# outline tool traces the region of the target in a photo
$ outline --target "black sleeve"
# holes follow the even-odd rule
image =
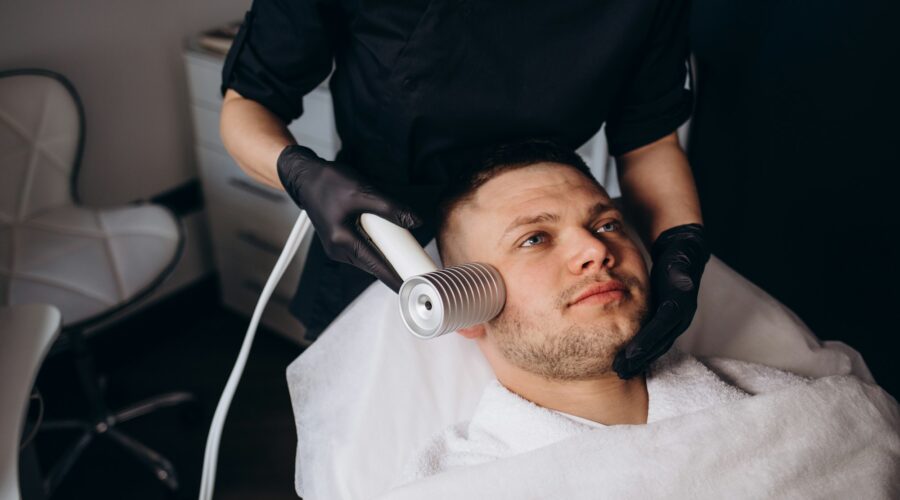
[[[257,101],[287,123],[303,114],[302,98],[324,80],[331,73],[336,35],[339,31],[338,23],[340,18],[337,9],[326,0],[255,0],[246,15],[243,23],[229,51],[224,65],[220,90],[223,96],[227,88],[232,88],[244,97]]]
[[[661,0],[653,19],[651,29],[641,52],[641,58],[631,78],[627,81],[608,118],[606,132],[610,154],[618,156],[662,138],[675,130],[691,116],[693,99],[692,91],[685,88],[689,59],[689,0]]]

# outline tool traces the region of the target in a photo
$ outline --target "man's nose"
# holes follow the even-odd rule
[[[602,241],[594,232],[588,229],[578,230],[574,236],[575,240],[572,246],[574,250],[573,254],[569,257],[569,270],[574,274],[581,274],[587,271],[594,271],[604,268],[612,268],[615,264],[615,259],[607,244]]]

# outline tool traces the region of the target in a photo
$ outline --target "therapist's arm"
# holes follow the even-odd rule
[[[276,168],[277,159],[286,146],[296,144],[283,121],[265,107],[257,102],[243,97],[233,89],[228,89],[225,94],[220,121],[220,132],[225,148],[243,170],[254,179],[277,189],[283,189]]]
[[[694,223],[702,224],[700,205],[692,173],[687,159],[678,142],[677,136],[674,132],[654,142],[616,157],[616,161],[623,201],[632,221],[638,228],[648,247],[665,230],[675,226]]]

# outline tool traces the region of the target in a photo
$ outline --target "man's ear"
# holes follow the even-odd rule
[[[481,337],[485,335],[485,329],[484,324],[479,324],[474,326],[460,329],[456,331],[464,337],[470,339],[476,339]]]

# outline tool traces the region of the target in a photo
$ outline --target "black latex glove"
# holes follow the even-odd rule
[[[618,352],[613,364],[614,369],[623,380],[644,372],[648,365],[670,349],[676,338],[688,328],[696,311],[700,279],[710,255],[705,242],[702,224],[687,224],[671,228],[661,233],[652,246],[651,253],[653,264],[650,276],[651,294],[651,317],[631,341]]]
[[[323,160],[308,148],[297,145],[286,146],[277,159],[278,175],[286,191],[298,206],[306,211],[329,258],[352,265],[373,275],[397,292],[402,284],[401,278],[369,239],[359,222],[361,213],[372,213],[407,229],[411,229],[420,225],[422,221],[407,208],[383,196],[353,169],[340,163]]]

